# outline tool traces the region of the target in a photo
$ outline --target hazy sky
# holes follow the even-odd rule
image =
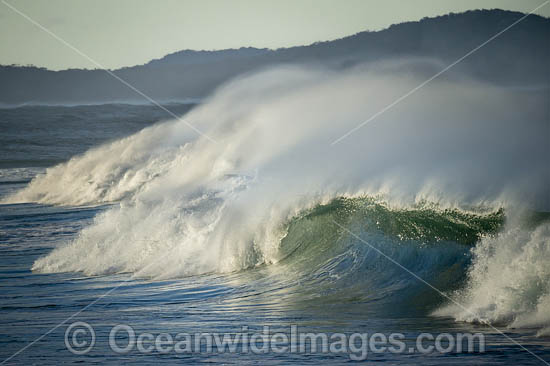
[[[378,30],[395,23],[454,12],[480,8],[497,8],[528,12],[542,4],[545,0],[401,0],[280,0],[274,1],[252,0],[220,1],[210,0],[156,0],[96,0],[92,1],[72,0],[0,0],[0,64],[32,64],[54,69],[96,67],[87,60],[9,8],[5,3],[12,5],[107,68],[114,68],[144,63],[172,52],[184,49],[220,49],[247,46],[275,48],[307,44],[317,41],[334,39],[366,30]],[[550,3],[535,12],[546,17],[550,17]]]

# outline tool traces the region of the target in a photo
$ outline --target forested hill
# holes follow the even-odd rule
[[[273,50],[265,49],[247,48],[213,51],[180,51],[142,65],[113,70],[120,77],[154,99],[161,101],[170,101],[203,97],[223,82],[239,74],[267,66],[286,63],[301,64],[305,63],[322,64],[336,68],[348,68],[360,63],[408,57],[431,58],[441,62],[443,66],[452,62],[464,55],[522,17],[522,13],[498,10],[477,10],[398,24],[377,32],[362,32],[345,38],[303,46]],[[550,82],[549,62],[550,50],[550,19],[534,15],[528,17],[480,49],[453,68],[453,73],[464,73],[470,77],[503,85],[519,86],[526,85],[547,86]],[[103,70],[84,70],[76,69],[56,71],[33,67],[12,66],[0,66],[0,104],[36,103],[80,103],[140,101],[144,99]]]

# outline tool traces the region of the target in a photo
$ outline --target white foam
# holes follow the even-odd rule
[[[454,295],[461,306],[453,304],[444,307],[435,312],[435,315],[450,316],[459,321],[476,322],[487,324],[507,325],[512,328],[537,328],[539,335],[549,334],[550,327],[550,224],[544,224],[532,231],[524,230],[516,226],[493,238],[484,238],[473,250],[473,263],[470,269],[466,288]]]

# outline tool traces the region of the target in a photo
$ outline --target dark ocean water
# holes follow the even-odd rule
[[[305,333],[342,334],[403,334],[403,352],[367,352],[366,363],[395,365],[421,364],[426,365],[541,365],[550,360],[550,338],[536,335],[538,327],[515,329],[496,323],[492,326],[458,321],[452,316],[430,315],[448,302],[446,298],[386,258],[385,254],[449,295],[465,286],[472,259],[471,249],[483,238],[499,236],[506,220],[505,213],[496,209],[478,213],[420,207],[403,210],[390,208],[370,197],[349,199],[337,199],[303,211],[288,222],[276,263],[261,263],[259,249],[244,253],[242,269],[235,271],[175,271],[176,275],[157,276],[118,266],[117,258],[101,261],[96,268],[73,264],[82,271],[71,271],[70,252],[66,251],[32,271],[35,261],[49,255],[55,248],[91,235],[85,231],[101,215],[117,208],[118,202],[81,206],[28,203],[5,203],[0,206],[0,359],[7,364],[45,364],[88,363],[92,364],[213,363],[242,365],[319,364],[349,364],[361,350],[348,346],[343,352],[312,352],[308,345],[304,352],[253,352],[241,349],[247,343],[242,339],[236,352],[208,352],[206,343],[188,352],[141,351],[137,348],[122,354],[111,349],[109,335],[115,325],[124,324],[133,328],[136,333],[167,334],[262,333],[267,325],[271,334],[282,332],[291,338],[292,326]],[[152,106],[134,105],[65,106],[30,106],[0,110],[0,196],[5,198],[28,185],[32,178],[45,174],[46,168],[63,162],[99,144],[127,136],[166,118],[164,112]],[[481,333],[485,340],[485,351],[419,352],[416,342],[420,333],[442,334]],[[86,354],[76,354],[67,348],[67,341],[91,341],[90,335],[66,335],[70,325],[77,321],[88,323],[95,331],[95,344]],[[98,240],[97,245],[81,252],[76,260],[94,263],[103,243]],[[206,198],[198,205],[181,207],[181,212],[193,212],[192,217],[202,217],[201,207],[216,204],[216,199]],[[175,104],[167,107],[176,113],[184,114],[192,106]],[[145,254],[157,250],[152,242],[141,249]],[[108,252],[108,256],[127,256],[123,246],[119,253]],[[160,248],[157,256],[176,256]],[[127,342],[129,337],[119,336],[119,345]]]

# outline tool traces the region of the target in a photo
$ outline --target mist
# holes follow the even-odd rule
[[[178,120],[157,124],[130,136],[96,148],[48,170],[15,195],[7,198],[7,202],[35,202],[60,205],[90,205],[119,202],[102,214],[73,241],[36,262],[35,269],[42,271],[83,271],[89,274],[121,272],[133,272],[143,276],[168,277],[216,271],[230,271],[259,263],[269,263],[278,261],[278,244],[284,235],[283,224],[304,209],[340,196],[375,196],[392,206],[409,206],[425,201],[444,207],[475,209],[541,210],[548,208],[547,132],[548,128],[547,91],[530,91],[500,88],[467,80],[435,80],[386,112],[337,143],[333,142],[423,81],[426,73],[434,64],[426,60],[398,60],[383,65],[369,64],[347,71],[339,71],[291,66],[274,68],[241,77],[221,87],[202,104]],[[188,123],[205,133],[201,136],[191,129]],[[171,252],[163,261],[157,258]]]

